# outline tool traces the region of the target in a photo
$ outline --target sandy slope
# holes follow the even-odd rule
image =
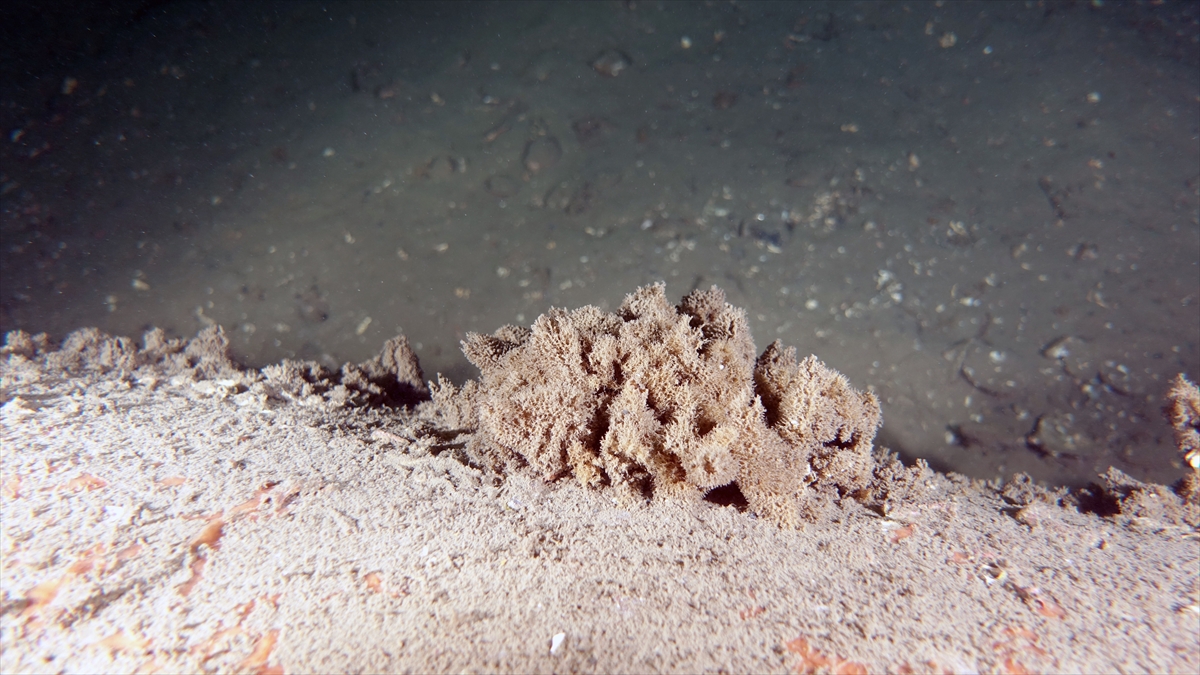
[[[3,530],[0,671],[21,672],[832,672],[1195,672],[1200,666],[1197,513],[1188,513],[1167,489],[1133,484],[1117,476],[1090,492],[1050,493],[1017,480],[1001,487],[929,472],[883,509],[846,501],[818,523],[787,531],[728,505],[668,502],[619,508],[608,493],[516,475],[497,480],[459,462],[452,436],[400,410],[354,405],[355,391],[313,383],[298,396],[224,360],[224,347],[211,331],[191,344],[155,343],[143,351],[95,333],[82,335],[64,351],[7,355],[0,363]]]

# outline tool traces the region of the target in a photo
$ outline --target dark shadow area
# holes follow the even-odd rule
[[[1093,514],[1102,517],[1112,517],[1121,513],[1121,496],[1095,483],[1091,483],[1088,487],[1075,490],[1070,493],[1078,508],[1081,513]]]
[[[735,482],[732,483],[714,488],[707,493],[704,497],[704,501],[723,507],[731,506],[742,512],[746,511],[748,507],[748,502]]]

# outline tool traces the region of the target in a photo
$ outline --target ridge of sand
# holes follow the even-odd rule
[[[72,335],[60,350],[28,336],[11,337],[0,371],[3,600],[0,609],[3,672],[1037,672],[1196,672],[1200,667],[1200,551],[1196,513],[1169,490],[1110,472],[1089,492],[1046,491],[1019,477],[1002,486],[916,468],[920,483],[881,512],[847,499],[832,505],[826,517],[795,531],[709,501],[616,502],[611,493],[518,472],[500,481],[463,462],[456,434],[403,410],[367,404],[372,393],[335,373],[297,372],[289,386],[232,364],[218,328],[186,343],[150,333],[143,348],[90,330]]]

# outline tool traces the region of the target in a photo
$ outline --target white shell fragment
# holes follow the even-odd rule
[[[565,639],[565,633],[557,633],[552,637],[550,651],[551,655],[557,654]]]

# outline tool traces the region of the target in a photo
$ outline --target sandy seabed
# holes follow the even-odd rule
[[[0,672],[1200,672],[1200,521],[1188,469],[1160,412],[1171,377],[1200,372],[1200,55],[1195,2],[854,2],[318,3],[8,3],[0,23],[0,332],[21,329],[0,355]],[[401,378],[394,350],[355,369],[391,336],[403,333],[427,369],[464,388],[481,363],[502,378],[486,335],[464,356],[457,341],[508,322],[525,325],[551,307],[616,306],[630,287],[666,279],[678,294],[722,284],[757,335],[815,353],[877,399],[884,423],[874,441],[858,435],[866,494],[828,480],[821,506],[797,499],[800,527],[779,527],[755,496],[683,480],[673,498],[633,499],[652,466],[579,453],[556,481],[555,451],[533,472],[495,446],[512,440],[505,405],[521,387],[487,386],[488,416],[437,407],[422,378]],[[577,483],[589,466],[631,471],[623,485],[588,490]],[[665,413],[626,427],[634,441],[669,425]],[[506,450],[536,460],[548,444]]]
[[[461,460],[461,430],[439,428],[427,409],[380,406],[380,388],[296,367],[290,382],[235,366],[221,331],[211,328],[189,342],[148,333],[142,345],[89,330],[74,334],[58,349],[25,335],[11,336],[0,366],[3,530],[3,602],[0,614],[3,672],[1008,672],[1196,672],[1200,667],[1197,510],[1168,489],[1109,472],[1087,491],[1046,490],[1019,476],[1000,486],[910,466],[906,486],[883,505],[841,498],[799,528],[782,528],[732,500],[658,499],[629,504],[610,488],[584,489],[570,479],[547,483],[525,470],[498,477]]]

